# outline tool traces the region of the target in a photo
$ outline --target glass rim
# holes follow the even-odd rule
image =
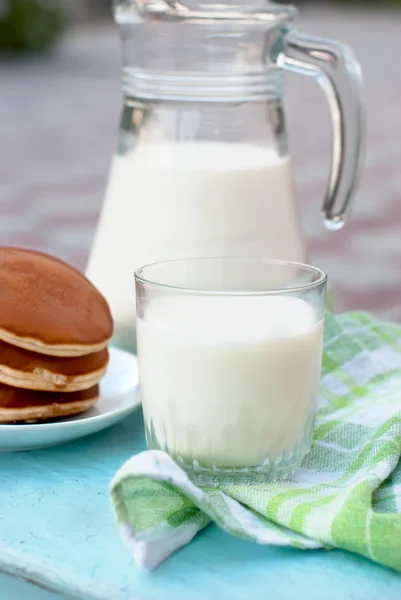
[[[315,266],[300,262],[262,258],[240,257],[223,257],[205,257],[183,258],[159,261],[153,263],[149,263],[136,270],[134,274],[135,279],[138,283],[156,288],[178,292],[212,296],[272,296],[292,294],[309,291],[323,286],[327,282],[328,276],[324,271]],[[157,282],[144,276],[146,270],[155,267],[161,267],[176,264],[181,264],[193,262],[211,262],[213,261],[225,261],[233,263],[249,263],[269,266],[296,267],[303,271],[312,273],[317,276],[316,280],[299,285],[295,285],[291,287],[279,287],[271,289],[251,290],[247,289],[221,290],[216,289],[208,290],[198,288],[195,286],[191,287]]]
[[[226,2],[203,4],[199,2],[194,7],[184,7],[179,3],[166,2],[155,5],[151,3],[145,3],[135,10],[145,17],[155,16],[159,20],[165,19],[176,21],[219,24],[237,22],[243,24],[260,24],[264,26],[278,26],[297,17],[299,13],[298,9],[292,4],[280,4],[275,1],[266,4],[256,1],[244,6],[237,3],[233,5]],[[114,4],[113,11],[117,22],[132,22],[125,6],[117,0]]]

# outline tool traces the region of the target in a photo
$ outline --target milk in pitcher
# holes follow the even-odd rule
[[[102,291],[110,304],[115,323],[115,344],[133,350],[136,344],[134,271],[141,266],[158,261],[179,258],[224,256],[263,257],[304,262],[305,254],[295,203],[291,164],[289,156],[279,156],[275,150],[254,145],[219,142],[165,142],[139,146],[131,154],[115,156],[113,163],[100,222],[87,271],[88,278]]]

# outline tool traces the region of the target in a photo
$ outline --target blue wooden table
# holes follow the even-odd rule
[[[122,423],[106,431],[65,446],[40,451],[0,455],[0,600],[53,600],[67,598],[90,600],[211,600],[296,600],[306,598],[310,600],[399,600],[401,596],[401,575],[373,564],[359,557],[338,551],[303,551],[262,547],[232,538],[212,525],[202,532],[190,545],[182,549],[152,573],[142,572],[135,567],[129,553],[120,541],[108,498],[108,483],[118,467],[133,454],[144,448],[143,425],[139,411]]]

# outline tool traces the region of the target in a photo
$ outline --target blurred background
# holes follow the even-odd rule
[[[49,251],[85,269],[104,192],[110,160],[114,151],[121,106],[120,75],[120,50],[117,30],[112,21],[110,0],[0,0],[0,244],[18,244]],[[286,97],[289,130],[301,213],[310,251],[310,260],[327,271],[335,291],[337,309],[369,309],[387,318],[401,320],[401,69],[398,62],[401,51],[401,0],[353,1],[299,2],[300,28],[313,34],[340,39],[352,46],[362,65],[365,74],[368,117],[368,138],[365,170],[353,213],[344,231],[332,233],[325,230],[319,213],[327,180],[331,148],[331,135],[328,109],[321,91],[311,79],[290,74]]]

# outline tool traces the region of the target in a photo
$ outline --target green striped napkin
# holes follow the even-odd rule
[[[401,571],[401,392],[401,325],[384,323],[365,313],[351,313],[338,316],[328,315],[326,320],[325,343],[318,415],[312,450],[304,460],[301,469],[291,480],[272,484],[220,486],[216,488],[199,488],[190,482],[185,473],[164,453],[155,451],[144,452],[132,458],[119,470],[111,484],[111,497],[123,539],[131,549],[138,566],[153,568],[179,547],[189,542],[197,532],[212,520],[229,533],[261,544],[297,547],[301,549],[340,548],[360,554],[374,561]]]

